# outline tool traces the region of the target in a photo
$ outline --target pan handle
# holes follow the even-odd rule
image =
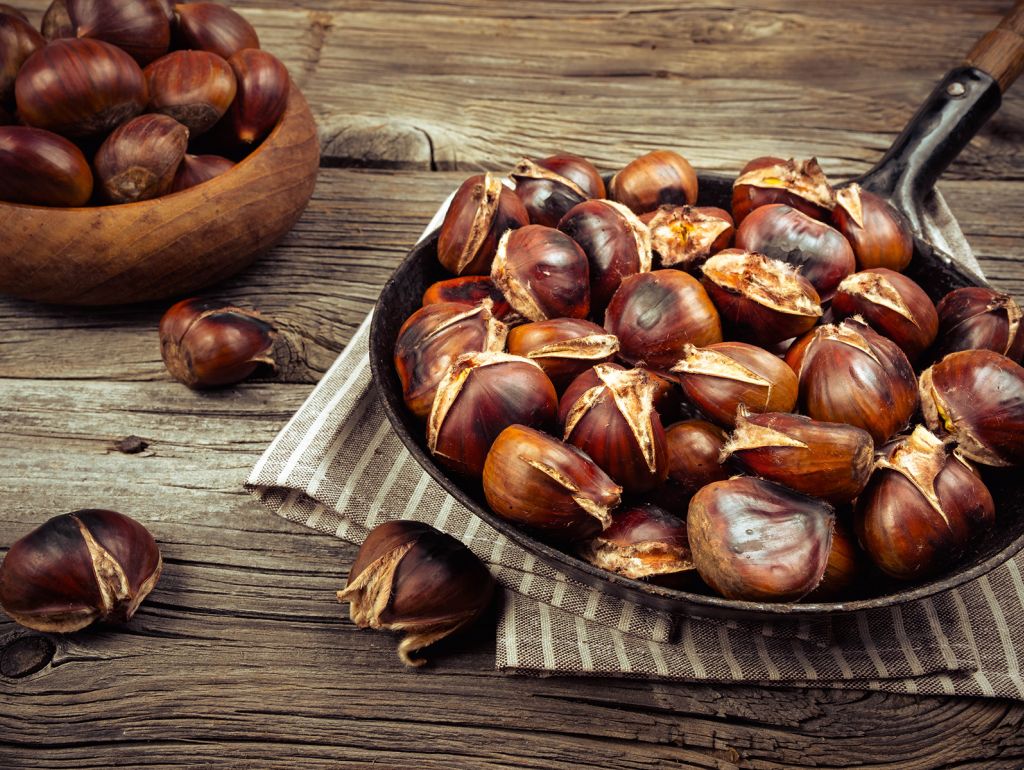
[[[998,82],[1001,92],[1005,93],[1008,88],[1024,71],[1024,0],[1017,0],[1013,8],[1003,19],[998,26],[980,39],[966,57],[966,64],[989,74]]]

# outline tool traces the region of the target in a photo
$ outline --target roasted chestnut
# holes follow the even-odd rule
[[[915,373],[905,354],[894,342],[878,334],[858,318],[850,318],[841,323],[820,326],[793,343],[786,355],[786,362],[799,374],[801,411],[816,420],[850,424],[867,430],[879,445],[907,426],[918,405]]]
[[[1022,314],[1020,306],[1010,295],[982,287],[964,287],[949,292],[938,304],[939,329],[937,341],[934,351],[937,359],[960,350],[983,349],[993,350],[1019,363],[1024,355],[1024,331],[1021,324]]]
[[[494,512],[506,519],[562,541],[572,542],[594,537],[612,522],[611,510],[619,504],[622,489],[583,452],[540,431],[520,425],[513,425],[502,431],[489,450],[483,469],[483,490],[488,503]]]
[[[555,423],[558,401],[554,387],[539,365],[528,359],[503,353],[488,351],[463,355],[449,368],[439,385],[427,423],[427,445],[430,452],[447,468],[462,475],[478,478],[482,475],[487,453],[495,439],[506,427],[516,424],[528,427],[551,428]]]
[[[849,531],[848,527],[837,518],[833,533],[832,544],[824,575],[817,588],[804,598],[811,602],[831,602],[840,600],[849,595],[857,580],[865,572],[864,557],[857,545],[853,534]]]
[[[611,523],[606,529],[581,547],[581,554],[588,562],[601,569],[633,579],[645,579],[662,584],[668,579],[694,570],[688,542],[686,520],[652,504],[639,504],[626,507],[611,514]]]
[[[508,303],[504,296],[488,276],[465,276],[439,281],[430,285],[423,295],[422,304],[426,305],[441,302],[459,302],[474,305],[482,304],[485,299],[489,299],[492,303],[491,311],[494,316],[507,324],[519,323],[524,320]]]
[[[1024,367],[990,350],[972,350],[952,353],[921,374],[920,391],[922,411],[929,428],[937,430],[943,429],[954,437],[961,454],[984,465],[1005,466],[1024,464]]]
[[[691,270],[701,265],[709,256],[730,246],[735,232],[731,216],[723,210],[715,207],[663,206],[641,218],[650,228],[652,251],[657,254],[662,267],[676,267],[683,270]]]
[[[83,206],[89,201],[93,188],[93,176],[87,161],[79,148],[68,140],[44,130],[21,126],[1,126],[0,131],[0,200],[16,203],[65,207]]]
[[[885,268],[876,268],[856,273],[843,280],[836,291],[831,307],[836,320],[853,315],[858,315],[880,334],[896,342],[913,364],[936,338],[939,321],[935,306],[921,287],[909,277]]]
[[[681,358],[687,344],[702,346],[722,341],[722,331],[718,313],[700,282],[686,273],[675,269],[664,269],[630,276],[624,279],[610,302],[605,315],[605,328],[620,340],[620,359],[634,365],[643,365],[656,370],[667,371]]]
[[[684,157],[675,152],[667,150],[657,150],[635,159],[613,176],[608,187],[612,199],[626,206],[639,215],[655,209],[664,204],[681,205],[694,205],[698,195],[698,180],[696,172]]]
[[[712,257],[702,266],[703,284],[711,300],[720,313],[731,333],[764,345],[770,345],[793,337],[811,329],[822,315],[819,296],[812,284],[791,265],[765,256],[736,249],[726,249]]]
[[[575,378],[593,365],[610,361],[619,349],[618,339],[596,324],[582,319],[559,318],[517,326],[508,333],[507,351],[511,354],[530,358],[540,365],[559,392],[565,389]]]
[[[523,159],[515,167],[510,175],[515,183],[515,192],[523,203],[529,215],[531,223],[555,228],[564,215],[577,204],[587,199],[586,193],[573,181],[527,159]]]
[[[189,136],[188,129],[166,115],[146,114],[124,123],[107,137],[95,155],[94,163],[97,179],[106,198],[114,203],[128,203],[155,198],[170,192],[177,171],[187,148]]]
[[[505,232],[498,245],[491,268],[491,278],[513,308],[521,315],[533,321],[538,321],[550,318],[585,318],[590,312],[589,267],[586,254],[570,237],[558,230],[540,225],[530,225]]]
[[[0,566],[0,604],[10,617],[23,626],[45,632],[69,633],[83,628],[96,621],[123,623],[128,621],[157,583],[162,569],[162,558],[155,539],[142,524],[122,514],[107,510],[80,510],[53,517],[14,543]]]
[[[350,617],[357,627],[402,632],[404,636],[398,647],[398,657],[408,666],[419,666],[426,662],[421,658],[412,658],[412,654],[458,631],[474,622],[490,605],[495,589],[495,581],[486,567],[468,548],[456,539],[425,524],[413,521],[392,521],[372,529],[359,551],[349,573],[346,588],[337,592],[339,602],[350,602]]]
[[[815,158],[798,162],[793,159],[785,160],[777,157],[765,156],[750,161],[742,170],[733,185],[732,212],[736,226],[740,226],[750,212],[762,206],[780,203],[788,205],[816,219],[825,219],[835,204],[835,195],[826,177]]]
[[[204,50],[216,54],[225,59],[229,59],[236,53],[244,49],[260,49],[259,37],[251,24],[235,11],[226,6],[210,2],[175,4],[177,19],[176,31],[180,39],[180,48]]]
[[[903,216],[883,198],[861,188],[855,183],[836,191],[836,205],[832,212],[832,225],[845,236],[854,251],[858,270],[877,268],[886,268],[899,272],[908,267],[913,255],[913,238],[910,228]]]
[[[729,466],[721,463],[719,459],[728,436],[723,429],[709,422],[699,419],[689,419],[672,424],[665,429],[667,449],[668,474],[666,482],[649,494],[650,499],[670,511],[685,512],[690,499],[699,489],[715,481],[723,480],[732,475]]]
[[[853,500],[866,484],[874,462],[874,446],[871,435],[863,429],[844,424],[817,421],[805,416],[780,413],[751,414],[743,410],[737,418],[735,430],[722,450],[722,459],[734,459],[753,474],[782,484],[799,492],[838,504]]]
[[[159,330],[162,356],[168,371],[174,378],[193,389],[218,387],[236,383],[251,375],[260,367],[277,370],[273,352],[277,331],[257,312],[213,301],[193,298],[174,304],[162,317]]]
[[[196,155],[186,154],[177,170],[170,192],[176,192],[196,186],[216,177],[231,169],[235,164],[229,159],[213,155]]]
[[[65,0],[68,16],[73,26],[76,37],[97,39],[112,44],[123,50],[143,66],[168,52],[170,44],[170,25],[164,4],[159,0]]]
[[[12,14],[0,13],[0,106],[13,105],[15,80],[19,70],[26,59],[37,50],[45,46],[46,41],[27,21]]]
[[[465,353],[480,351],[500,351],[504,349],[507,327],[492,316],[489,303],[474,306],[453,302],[427,305],[414,312],[401,327],[395,345],[394,360],[395,368],[401,382],[406,405],[417,417],[424,419],[429,415],[437,388],[444,375],[457,358]]]
[[[489,174],[470,176],[460,187],[453,198],[440,229],[437,251],[438,258],[443,267],[457,275],[489,275],[494,255],[499,241],[507,230],[529,225],[529,216],[515,192],[504,185],[499,177]]]
[[[168,115],[187,127],[193,138],[212,128],[228,110],[236,94],[235,76],[231,66],[217,55],[203,51],[175,51],[151,63],[144,71],[147,80],[149,95],[148,111]]]
[[[290,83],[290,77],[284,64],[272,54],[258,49],[242,49],[227,60],[234,73],[237,86],[237,93],[229,108],[228,117],[235,138],[244,145],[253,145],[259,142],[277,125],[287,106]]]
[[[782,602],[798,600],[818,586],[825,572],[831,549],[835,516],[830,504],[806,496],[769,481],[747,477],[736,477],[708,485],[696,493],[690,503],[687,518],[689,542],[696,569],[706,583],[726,598],[751,601]]]
[[[993,525],[995,514],[994,502],[985,484],[975,470],[948,444],[918,425],[912,434],[888,447],[878,461],[865,490],[858,499],[854,520],[858,538],[872,560],[886,575],[905,580],[926,576],[950,567],[973,539]]]
[[[601,199],[606,197],[606,190],[603,178],[595,166],[583,157],[567,153],[560,153],[534,161],[535,164],[575,183],[583,191],[585,198],[596,198]]]
[[[44,13],[41,23],[41,30],[44,37],[50,41],[65,38],[72,38],[76,36],[74,26],[70,19],[65,0],[53,0]]]

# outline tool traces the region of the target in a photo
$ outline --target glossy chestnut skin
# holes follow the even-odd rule
[[[48,41],[59,39],[75,37],[75,28],[69,16],[65,0],[53,0],[44,13],[41,23],[41,32]]]
[[[175,4],[175,10],[177,18],[176,31],[179,41],[178,48],[203,50],[216,54],[225,59],[229,59],[236,53],[244,49],[260,49],[259,37],[251,24],[235,11],[226,6],[210,2]]]
[[[1021,324],[1022,314],[1020,306],[1010,295],[981,287],[966,287],[952,290],[938,302],[937,310],[939,321],[938,337],[934,352],[936,359],[960,350],[983,349],[993,350],[1019,363],[1024,355],[1024,331]]]
[[[286,107],[290,86],[290,77],[284,64],[272,54],[255,48],[241,50],[229,58],[228,62],[235,75],[237,93],[228,110],[228,120],[236,139],[244,145],[251,146],[261,141],[276,126]]]
[[[96,621],[121,623],[129,621],[140,604],[157,583],[162,569],[162,558],[155,539],[142,524],[122,514],[107,510],[81,510],[53,517],[14,543],[0,566],[0,604],[12,619],[26,627],[43,632],[69,633],[84,628]]]
[[[702,283],[726,325],[729,334],[764,345],[771,345],[801,334],[812,328],[823,314],[819,296],[811,283],[789,264],[760,255],[736,249],[726,249],[712,257],[702,266],[703,278]]]
[[[460,302],[473,305],[478,305],[489,299],[492,303],[491,311],[495,317],[507,324],[522,322],[522,318],[508,303],[504,296],[488,276],[464,276],[435,282],[428,287],[422,298],[422,304],[426,305],[441,302]]]
[[[675,206],[663,206],[640,217],[650,228],[652,251],[657,255],[660,267],[671,267],[691,271],[705,262],[711,255],[731,246],[735,230],[731,215],[722,209],[713,207]]]
[[[618,340],[598,325],[582,319],[559,318],[519,325],[508,332],[507,349],[510,354],[527,357],[539,364],[551,380],[558,392],[563,391],[575,378],[594,365],[611,361],[619,347]]]
[[[499,516],[563,542],[573,542],[595,537],[612,522],[611,510],[619,505],[622,489],[583,452],[540,431],[520,425],[513,425],[502,431],[489,450],[483,469],[483,488],[488,504]]]
[[[252,375],[260,366],[276,370],[273,349],[277,334],[273,326],[256,312],[215,301],[191,298],[171,306],[161,319],[159,330],[162,357],[169,372],[175,379],[193,389],[215,388],[236,383]]]
[[[598,170],[591,162],[580,156],[568,153],[560,153],[533,161],[537,165],[574,182],[583,192],[586,198],[605,198],[607,193],[603,178]]]
[[[581,555],[594,566],[633,579],[645,579],[658,583],[672,582],[670,578],[694,571],[689,547],[685,519],[650,503],[625,506],[611,515],[611,525],[581,548]]]
[[[972,350],[952,353],[921,374],[920,391],[922,412],[929,429],[947,431],[957,442],[958,451],[967,458],[985,465],[1007,466],[1024,464],[1024,367],[990,350]]]
[[[629,209],[613,201],[594,199],[583,202],[568,211],[558,224],[558,229],[572,238],[588,257],[591,289],[591,315],[600,321],[609,302],[625,277],[650,270],[652,258],[649,230]]]
[[[26,124],[74,138],[103,134],[142,112],[147,100],[146,82],[141,69],[129,55],[106,42],[88,39],[54,40],[26,60],[18,74],[15,86],[18,113]]]
[[[881,570],[892,577],[909,580],[948,570],[961,555],[970,542],[994,524],[995,506],[990,493],[977,472],[948,445],[919,425],[912,435],[894,443],[880,458],[863,493],[858,499],[854,519],[858,538],[870,557]]]
[[[681,205],[694,205],[698,195],[698,179],[695,171],[684,157],[675,152],[667,150],[657,150],[635,159],[613,176],[608,187],[610,198],[626,206],[639,215],[655,209],[664,204]]]
[[[730,466],[720,463],[720,456],[727,440],[727,435],[721,427],[702,419],[688,419],[671,424],[665,430],[668,464],[668,475],[665,483],[650,493],[648,497],[659,505],[673,512],[685,513],[689,501],[697,491],[708,484],[728,478],[732,473]]]
[[[688,398],[711,420],[721,425],[731,427],[736,424],[737,409],[742,407],[752,412],[789,412],[795,407],[798,394],[798,382],[793,370],[781,359],[761,348],[743,342],[721,342],[701,348],[689,345],[684,349],[682,358],[672,369]]]
[[[832,544],[824,576],[816,589],[803,598],[809,602],[827,602],[838,601],[850,595],[859,578],[866,572],[865,558],[848,526],[837,518],[833,533]]]
[[[816,420],[849,424],[867,430],[878,446],[907,426],[918,405],[916,376],[905,354],[894,342],[880,335],[858,319],[848,319],[839,324],[822,325],[793,343],[786,355],[786,362],[798,373],[801,411]]]
[[[167,53],[170,45],[171,29],[165,6],[160,0],[65,0],[67,12],[77,37],[101,40],[122,49],[143,66]]]
[[[441,464],[456,473],[478,479],[482,474],[487,453],[494,441],[505,428],[515,424],[549,430],[554,426],[558,405],[555,389],[540,367],[529,359],[490,351],[463,355],[449,368],[439,385],[427,424],[427,447]]]
[[[751,160],[741,171],[733,186],[732,213],[736,226],[740,226],[747,216],[754,210],[763,206],[780,203],[788,205],[816,219],[826,219],[835,202],[835,195],[815,157],[804,161],[787,160],[770,155]]]
[[[507,332],[506,326],[493,317],[487,304],[475,306],[461,303],[438,303],[422,307],[407,319],[399,331],[395,345],[394,365],[402,386],[406,405],[413,414],[425,420],[430,412],[438,385],[451,365],[463,354],[483,350],[503,351]]]
[[[446,270],[459,276],[474,275],[490,275],[492,262],[499,242],[507,230],[529,225],[529,217],[521,201],[514,191],[503,185],[500,178],[490,173],[472,176],[463,182],[453,198],[440,229],[437,251],[439,261]]]
[[[517,164],[510,175],[515,183],[515,191],[527,210],[531,223],[554,228],[570,209],[587,199],[587,195],[575,182],[525,158]]]
[[[883,198],[863,189],[855,183],[836,192],[836,205],[831,214],[832,225],[845,236],[854,251],[858,270],[885,268],[900,272],[908,267],[913,255],[913,237],[909,226],[903,216]]]
[[[25,60],[32,54],[46,44],[45,40],[26,20],[14,15],[0,12],[0,106],[12,105],[14,100],[14,86],[17,74]]]
[[[214,155],[192,155],[186,153],[175,175],[170,192],[176,192],[196,186],[216,177],[230,170],[235,164],[229,159]]]
[[[155,198],[170,192],[175,176],[187,149],[189,136],[188,129],[168,116],[156,114],[145,114],[124,123],[107,137],[95,155],[94,164],[97,181],[105,197],[115,204],[128,203]]]
[[[540,225],[527,226],[506,232],[499,243],[491,267],[491,278],[510,304],[519,314],[532,321],[539,321],[551,318],[586,318],[590,310],[589,265],[586,254],[571,238],[558,230]]]
[[[490,605],[495,589],[495,581],[486,566],[464,545],[454,538],[420,522],[399,520],[385,523],[371,530],[359,551],[349,573],[346,588],[336,593],[340,602],[350,602],[350,618],[358,627],[402,632],[404,636],[398,647],[398,656],[406,666],[423,666],[424,658],[413,658],[412,654],[472,624]]]
[[[831,306],[835,318],[840,319],[857,314],[876,331],[897,343],[913,364],[936,339],[939,321],[935,306],[921,287],[909,277],[885,268],[875,268],[855,273],[848,277],[839,285]]]
[[[209,130],[224,116],[236,95],[236,80],[231,66],[217,55],[203,51],[175,51],[149,64],[144,71],[147,81],[149,96],[148,111],[168,115],[187,127],[193,138]]]
[[[612,299],[605,313],[605,328],[620,340],[619,358],[633,365],[643,365],[656,370],[667,371],[680,359],[687,344],[702,346],[722,341],[722,329],[718,313],[700,282],[684,272],[672,269],[664,269],[625,277]]]
[[[0,131],[0,200],[14,203],[66,207],[84,206],[90,199],[93,188],[93,176],[88,162],[78,147],[63,137],[44,130],[21,126],[1,126]]]
[[[752,474],[784,485],[799,492],[837,504],[851,501],[863,490],[874,464],[874,444],[871,436],[866,430],[845,424],[817,421],[805,416],[781,413],[747,414],[737,417],[735,430],[723,448],[722,458],[735,460]]]

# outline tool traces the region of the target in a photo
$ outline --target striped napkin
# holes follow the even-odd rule
[[[684,680],[871,689],[903,693],[972,695],[1024,699],[1020,657],[1024,657],[1024,554],[970,584],[938,596],[904,605],[818,621],[796,620],[749,622],[678,616],[640,606],[577,583],[504,537],[452,498],[424,472],[391,429],[376,395],[368,360],[369,317],[331,368],[253,468],[246,486],[270,510],[287,519],[354,544],[361,543],[370,529],[386,520],[409,519],[427,523],[458,538],[487,563],[508,594],[497,629],[496,666],[500,670],[536,674],[621,675]],[[446,202],[426,230],[430,232],[443,218]],[[935,211],[951,222],[944,204],[937,198]],[[977,264],[968,252],[964,261],[977,272]]]

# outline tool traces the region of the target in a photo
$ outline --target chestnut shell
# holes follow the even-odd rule
[[[529,217],[519,197],[496,176],[488,173],[472,176],[465,180],[454,195],[440,229],[437,251],[439,261],[446,270],[457,275],[490,275],[492,263],[499,241],[507,230],[527,226]]]
[[[56,134],[40,129],[22,126],[0,126],[0,200],[26,204],[65,207],[84,206],[90,199],[93,189],[93,177],[89,164],[79,148],[68,140]]]

